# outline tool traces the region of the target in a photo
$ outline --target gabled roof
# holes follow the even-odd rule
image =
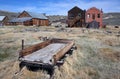
[[[23,22],[28,21],[32,19],[31,17],[24,17],[20,18],[15,18],[9,21],[10,22]]]
[[[35,13],[31,12],[28,12],[28,14],[34,18],[47,19],[49,19],[43,14]]]
[[[84,11],[83,10],[76,6],[74,7],[67,12],[69,13],[77,11],[76,10],[80,11]]]
[[[0,21],[1,21],[7,16],[0,16]]]
[[[31,12],[25,11],[26,12],[33,18],[46,19],[48,19],[44,14]]]

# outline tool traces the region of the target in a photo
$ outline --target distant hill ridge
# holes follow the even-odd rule
[[[103,21],[105,24],[114,25],[120,25],[120,12],[114,12],[110,13],[104,13],[103,17]]]
[[[120,25],[120,12],[113,12],[109,13],[104,13],[103,16],[103,22],[104,24],[113,25]],[[47,16],[50,22],[54,22],[59,21],[65,22],[66,19],[67,21],[67,16],[61,15],[51,15]],[[0,10],[0,16],[7,16],[11,19],[12,19],[18,16],[20,13],[12,12]]]
[[[18,13],[12,12],[0,10],[0,16],[8,16],[9,19],[12,19],[18,16],[20,14]]]
[[[15,13],[17,12],[12,12],[8,11],[0,10],[0,13],[4,12],[5,13]]]

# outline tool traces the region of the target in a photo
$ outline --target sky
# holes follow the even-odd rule
[[[46,13],[48,15],[67,15],[68,10],[69,10],[75,6],[77,6],[82,9],[84,10],[85,8],[86,10],[92,7],[98,7],[96,8],[101,9],[101,7],[104,13],[113,12],[120,12],[120,0],[0,0],[0,10],[2,10],[14,12],[21,12],[25,10],[27,11],[39,13]]]

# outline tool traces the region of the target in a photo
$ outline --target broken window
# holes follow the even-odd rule
[[[78,16],[81,17],[81,13],[78,13]]]
[[[100,18],[100,14],[98,14],[97,17]]]
[[[74,17],[74,15],[73,14],[69,14],[69,19],[73,19]]]
[[[90,18],[90,13],[88,13],[87,16],[87,18]]]
[[[95,14],[92,14],[92,19],[95,19]]]

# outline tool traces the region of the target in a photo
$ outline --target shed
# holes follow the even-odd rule
[[[99,27],[99,22],[98,22],[94,20],[92,21],[86,24],[88,25],[85,27],[89,28],[93,28],[98,29]]]

